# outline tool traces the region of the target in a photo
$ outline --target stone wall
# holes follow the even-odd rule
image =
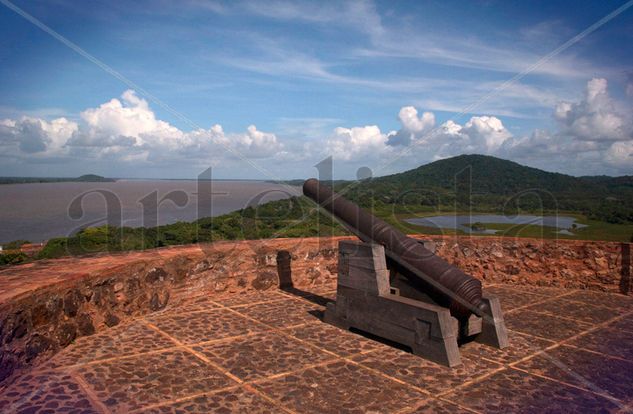
[[[562,287],[580,289],[590,289],[615,292],[629,292],[631,268],[630,257],[631,244],[627,243],[513,238],[479,237],[431,237],[437,246],[437,254],[476,277],[490,283],[504,283]]]
[[[277,288],[277,255],[279,251],[289,251],[291,258],[292,281],[297,289],[335,284],[336,278],[338,241],[347,237],[329,239],[310,238],[223,242],[206,245],[194,245],[123,254],[42,261],[0,270],[0,384],[15,372],[47,358],[76,339],[119,324],[122,320],[174,306],[197,295],[226,295]],[[612,291],[630,290],[630,245],[617,243],[465,237],[432,237],[438,254],[485,282],[540,285]]]

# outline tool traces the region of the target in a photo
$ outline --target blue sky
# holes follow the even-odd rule
[[[622,5],[624,1],[537,2],[480,1],[464,2],[401,2],[181,1],[98,2],[17,0],[12,3],[121,74],[137,88],[124,83],[0,3],[0,175],[69,176],[91,172],[112,176],[143,177],[193,177],[209,165],[223,178],[290,178],[314,175],[313,165],[332,154],[337,176],[351,178],[359,166],[369,166],[378,175],[401,171],[430,161],[464,153],[487,153],[541,168],[573,174],[632,174],[633,162],[633,6],[625,10],[521,78],[495,91],[499,86]]]

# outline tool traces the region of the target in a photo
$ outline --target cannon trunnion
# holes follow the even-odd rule
[[[339,195],[314,178],[304,182],[303,193],[329,212],[362,241],[339,241],[337,303],[329,303],[325,313],[325,321],[344,329],[357,329],[405,345],[415,354],[451,367],[461,364],[458,343],[473,340],[500,348],[508,346],[507,334],[498,299],[482,293],[481,282],[446,262],[426,247],[424,242],[411,238]]]

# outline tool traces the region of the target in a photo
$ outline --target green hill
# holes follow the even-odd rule
[[[396,206],[405,205],[410,206],[415,205],[432,209],[469,209],[488,212],[509,212],[513,209],[520,209],[525,212],[552,211],[566,211],[582,213],[592,218],[614,223],[633,222],[633,180],[629,177],[575,177],[563,174],[548,172],[491,156],[479,155],[462,155],[430,163],[405,172],[376,178],[350,187],[346,191],[349,198],[366,206],[374,204]],[[336,186],[340,190],[350,183]]]

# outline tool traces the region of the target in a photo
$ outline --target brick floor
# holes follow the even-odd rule
[[[585,412],[627,412],[633,402],[633,309],[630,298],[593,292],[527,289],[516,286],[495,285],[489,291],[500,296],[509,332],[510,346],[502,351],[473,342],[461,345],[462,365],[451,370],[380,342],[324,324],[320,320],[326,302],[336,298],[332,290],[284,292],[271,291],[260,295],[242,295],[219,299],[201,297],[79,340],[45,363],[0,390],[0,412],[150,413],[213,412],[275,413],[354,413]]]

